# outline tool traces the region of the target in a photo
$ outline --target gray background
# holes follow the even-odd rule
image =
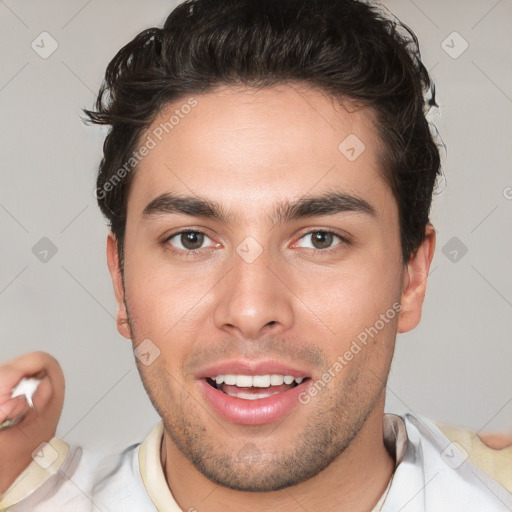
[[[115,304],[105,258],[106,227],[93,198],[94,179],[105,131],[81,124],[80,108],[91,107],[108,62],[121,46],[146,27],[161,24],[176,2],[152,1],[0,1],[0,31],[2,63],[0,67],[1,149],[0,225],[0,362],[30,350],[46,350],[59,359],[67,379],[67,395],[58,435],[71,442],[115,448],[141,440],[158,418],[141,386],[129,342],[119,336],[114,322]],[[464,425],[478,431],[512,430],[512,273],[510,264],[512,253],[512,175],[510,171],[512,131],[512,92],[510,63],[512,4],[509,0],[429,1],[391,0],[383,3],[418,34],[425,62],[436,83],[441,111],[432,116],[448,149],[444,164],[445,179],[439,185],[431,216],[438,233],[438,243],[421,324],[414,332],[399,336],[389,386],[388,410],[402,412],[411,410],[447,423]],[[43,236],[51,240],[58,252],[42,261]],[[46,60],[31,47],[32,41],[39,52],[50,51],[51,41],[42,32],[47,31],[59,46]],[[464,40],[470,45],[460,56]]]

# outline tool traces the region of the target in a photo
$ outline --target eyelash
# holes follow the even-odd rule
[[[170,235],[163,240],[163,243],[167,249],[173,253],[180,255],[193,256],[200,254],[200,251],[207,251],[209,252],[216,247],[209,247],[197,249],[187,250],[178,249],[174,247],[169,243],[171,239],[189,233],[201,234],[208,238],[210,238],[204,231],[190,229],[188,230],[183,230]],[[350,240],[347,236],[343,236],[336,231],[324,229],[312,229],[302,234],[297,240],[298,241],[309,235],[317,233],[330,234],[334,235],[340,241],[337,244],[326,249],[302,248],[318,253],[329,253],[334,250],[339,246],[347,246],[351,244]]]
[[[195,256],[200,254],[200,251],[205,252],[205,251],[210,252],[215,247],[210,247],[202,248],[198,249],[188,250],[179,249],[174,247],[169,243],[172,238],[178,237],[184,234],[191,233],[201,234],[208,238],[210,238],[205,232],[198,230],[189,229],[187,230],[183,230],[172,234],[164,239],[163,243],[167,250],[168,250],[175,254],[189,256]]]
[[[332,246],[325,249],[307,248],[301,248],[309,251],[313,251],[314,253],[329,254],[333,251],[338,250],[342,246],[346,246],[350,245],[350,240],[348,236],[344,236],[333,230],[321,229],[316,228],[308,231],[304,233],[299,237],[297,241],[301,240],[307,236],[312,235],[318,233],[326,234],[330,234],[337,238],[339,241],[338,243]]]

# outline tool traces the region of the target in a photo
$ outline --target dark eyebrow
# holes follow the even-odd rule
[[[180,196],[168,193],[164,193],[151,201],[144,209],[142,213],[142,217],[149,217],[162,214],[183,214],[197,217],[212,218],[225,223],[228,219],[228,215],[216,202],[202,198],[191,196]]]
[[[294,202],[285,202],[276,206],[272,218],[274,223],[282,223],[307,217],[333,215],[346,212],[353,212],[366,214],[373,217],[377,216],[375,208],[362,198],[344,193],[329,192],[318,196],[305,196]],[[206,218],[212,218],[224,223],[228,222],[231,217],[218,203],[204,198],[189,196],[180,196],[168,193],[164,193],[151,201],[143,210],[142,217],[150,217],[165,214],[181,214]]]
[[[337,192],[330,192],[317,196],[306,196],[301,198],[295,202],[289,202],[278,206],[273,217],[274,222],[281,223],[306,217],[336,215],[335,214],[350,212],[362,213],[376,218],[377,214],[375,208],[365,200],[356,196]]]

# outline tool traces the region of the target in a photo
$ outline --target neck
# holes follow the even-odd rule
[[[215,484],[198,471],[177,448],[165,431],[162,446],[162,463],[168,484],[176,501],[182,510],[207,510],[211,512],[241,512],[257,510],[263,512],[279,510],[285,512],[292,512],[306,510],[310,512],[320,511],[324,512],[335,511],[368,512],[373,508],[385,490],[393,473],[395,462],[385,447],[383,439],[383,404],[375,408],[356,437],[342,454],[317,475],[299,484],[278,491],[258,493],[232,490]]]

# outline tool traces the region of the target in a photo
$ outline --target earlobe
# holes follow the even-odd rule
[[[426,232],[425,239],[417,250],[411,257],[404,269],[402,297],[401,296],[402,311],[401,309],[398,325],[398,333],[404,333],[416,328],[421,318],[422,307],[426,291],[428,274],[435,250],[436,236],[434,227],[429,223],[426,227]]]
[[[127,339],[131,339],[131,332],[128,320],[128,316],[125,304],[125,293],[123,281],[122,271],[120,263],[119,253],[117,241],[114,234],[110,232],[107,238],[107,262],[112,281],[117,304],[117,312],[116,317],[117,327],[120,334]]]

